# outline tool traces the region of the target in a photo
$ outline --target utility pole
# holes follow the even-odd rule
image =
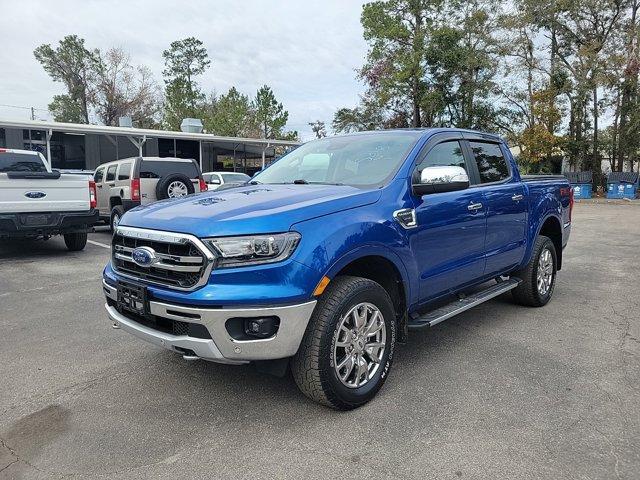
[[[35,120],[35,111],[34,107],[31,107],[31,120]]]

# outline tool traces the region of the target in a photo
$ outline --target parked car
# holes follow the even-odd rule
[[[208,190],[201,173],[198,164],[192,159],[147,157],[134,157],[110,162],[99,166],[95,171],[94,178],[97,189],[97,197],[100,219],[108,223],[112,229],[117,226],[124,213],[130,209],[140,205],[147,205],[158,200],[173,198],[179,198],[190,194]]]
[[[396,343],[407,341],[409,329],[429,327],[509,290],[518,303],[541,308],[551,299],[571,229],[572,189],[564,176],[522,176],[506,145],[497,135],[457,129],[407,129],[363,133],[317,140],[301,146],[255,177],[247,186],[129,211],[122,219],[114,235],[112,257],[102,276],[107,312],[114,325],[149,342],[181,354],[186,360],[201,359],[236,364],[255,362],[260,369],[283,373],[289,363],[297,384],[307,397],[337,409],[352,409],[372,399],[390,373]]]
[[[224,189],[229,188],[247,183],[252,178],[244,173],[230,172],[207,172],[202,174],[209,190],[216,190],[222,188]]]
[[[98,213],[96,209],[96,192],[95,183],[89,178],[52,171],[49,164],[42,154],[34,151],[9,149],[0,148],[0,239],[15,238],[38,238],[47,239],[54,235],[63,235],[68,250],[77,251],[82,250],[86,246],[88,229],[98,221]]]

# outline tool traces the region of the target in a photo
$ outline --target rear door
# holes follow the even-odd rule
[[[498,275],[506,272],[520,263],[524,255],[527,223],[528,203],[524,186],[520,180],[518,172],[514,170],[507,159],[504,145],[496,141],[491,141],[483,137],[471,138],[466,134],[468,151],[474,160],[474,175],[476,185],[472,188],[482,193],[486,207],[487,225],[485,248],[486,263],[485,275]]]
[[[471,188],[465,190],[431,194],[416,198],[415,207],[417,226],[410,235],[411,248],[414,253],[420,274],[420,290],[421,302],[425,302],[452,291],[481,277],[484,269],[484,248],[486,225],[486,209],[484,208],[482,192]],[[449,165],[462,166],[469,174],[471,167],[469,158],[465,158],[461,134],[438,135],[436,140],[429,142],[421,154],[414,175],[418,175],[423,168],[430,166],[442,166]]]

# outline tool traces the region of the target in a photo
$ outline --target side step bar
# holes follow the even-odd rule
[[[411,320],[407,326],[411,329],[415,329],[433,326],[452,317],[511,290],[519,285],[523,280],[513,277],[507,280],[503,280],[481,291],[459,300],[456,300],[450,303]]]

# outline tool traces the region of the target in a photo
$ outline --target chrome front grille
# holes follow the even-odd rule
[[[114,235],[112,242],[112,264],[115,271],[124,276],[153,284],[166,286],[182,290],[192,290],[205,284],[213,266],[214,256],[199,239],[191,235],[119,226]],[[155,258],[155,262],[148,266],[141,266],[132,259],[132,252],[139,247],[147,247],[153,250]]]

